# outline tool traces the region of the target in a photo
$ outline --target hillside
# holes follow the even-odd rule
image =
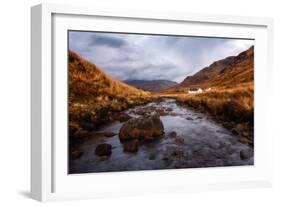
[[[69,117],[70,123],[74,123],[89,122],[97,125],[100,123],[107,121],[111,114],[114,112],[120,111],[132,105],[143,103],[146,99],[149,93],[143,91],[135,88],[113,79],[104,73],[95,65],[84,59],[75,53],[70,50],[69,54]]]
[[[222,60],[218,61],[203,69],[191,77],[187,77],[184,81],[169,91],[170,93],[191,87],[198,87],[205,88],[212,87],[212,90],[194,95],[186,93],[180,93],[176,98],[179,103],[183,104],[210,114],[217,120],[223,124],[226,128],[231,130],[234,134],[239,135],[239,141],[245,143],[252,145],[254,144],[254,128],[253,130],[254,122],[254,48],[252,47],[247,50],[234,57],[229,57]]]
[[[177,89],[191,87],[200,87],[204,88],[211,87],[219,87],[223,86],[232,87],[240,84],[249,82],[253,81],[254,77],[253,67],[254,61],[253,62],[254,56],[254,47],[252,47],[247,50],[243,52],[236,56],[231,56],[213,63],[209,66],[204,68],[192,76],[188,76],[178,85],[172,89]]]
[[[254,109],[254,48],[252,47],[236,56],[233,56],[217,61],[193,75],[188,77],[182,83],[172,86],[177,83],[164,80],[149,81],[131,80],[124,83],[114,79],[109,76],[96,66],[73,52],[69,51],[69,121],[70,135],[78,132],[71,133],[80,129],[90,131],[97,129],[102,125],[112,120],[116,120],[123,110],[141,104],[157,100],[164,97],[175,99],[179,103],[210,114],[216,119],[241,137],[240,141],[250,144],[254,143],[253,137]],[[190,87],[199,87],[204,88],[213,87],[210,91],[204,92],[200,94],[187,94],[186,89]],[[147,91],[159,91],[163,91],[158,93],[151,93]],[[167,90],[162,88],[170,86]]]
[[[177,85],[177,83],[172,81],[166,80],[126,80],[128,81],[123,81],[127,84],[143,90],[152,92],[156,92],[170,88],[176,85]]]

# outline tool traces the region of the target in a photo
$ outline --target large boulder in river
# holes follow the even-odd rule
[[[133,118],[128,121],[124,123],[119,132],[119,137],[121,142],[129,141],[130,140],[135,139],[139,139],[150,140],[162,135],[163,133],[164,135],[164,127],[162,122],[160,119],[159,115],[155,114],[151,114],[153,115],[134,118]]]
[[[125,122],[132,118],[131,116],[123,112],[119,112],[121,113],[115,113],[112,115],[112,119],[118,121],[122,122],[120,123]]]
[[[125,113],[121,113],[123,114],[120,114],[119,119],[120,122],[125,122],[132,118],[131,116]]]

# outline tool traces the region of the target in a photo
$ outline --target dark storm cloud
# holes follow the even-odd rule
[[[111,36],[105,36],[97,35],[93,34],[90,38],[90,46],[105,46],[117,48],[121,47],[125,45],[126,45],[126,41],[120,38],[118,38]]]
[[[232,55],[236,55],[253,45],[255,41],[249,40],[243,40],[214,38],[192,37],[166,36],[146,35],[123,34],[88,32],[69,32],[69,48],[96,64],[105,72],[115,78],[121,80],[135,79],[142,80],[165,79],[181,82],[187,75],[191,75],[198,71],[204,67],[209,65],[215,61]]]
[[[120,80],[126,80],[130,79],[139,80],[144,80],[165,79],[171,79],[171,80],[177,77],[177,76],[176,72],[170,72],[172,71],[176,71],[177,67],[178,66],[172,63],[155,64],[144,62],[135,66],[133,62],[113,62],[113,63],[107,65],[107,72],[116,78]],[[168,74],[169,78],[167,76]]]

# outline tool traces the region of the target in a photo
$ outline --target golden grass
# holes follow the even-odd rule
[[[145,92],[125,84],[117,80],[115,80],[103,72],[95,65],[85,60],[73,52],[69,52],[69,117],[70,121],[78,122],[85,121],[92,122],[107,121],[110,114],[117,111],[121,111],[133,105],[140,104],[148,101],[150,96],[149,92]]]
[[[176,99],[178,103],[206,111],[218,119],[229,122],[242,123],[248,123],[253,126],[254,104],[254,87],[252,77],[248,83],[243,83],[232,85],[232,87],[213,87],[210,91],[199,94],[188,94],[186,88],[182,91],[168,91],[160,93],[151,93],[140,90],[114,79],[100,70],[97,66],[85,60],[73,52],[69,52],[69,117],[70,123],[88,122],[92,122],[96,124],[102,124],[110,120],[113,113],[121,111],[133,106],[164,97],[172,98]]]
[[[239,122],[248,122],[252,125],[253,124],[254,104],[254,91],[253,80],[249,83],[244,83],[232,88],[222,87],[213,89],[210,91],[199,94],[178,95],[175,97],[179,103],[185,104],[191,107],[199,109],[203,109],[215,116],[221,118],[228,121]]]

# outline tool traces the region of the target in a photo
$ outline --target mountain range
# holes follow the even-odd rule
[[[70,100],[75,99],[89,99],[87,96],[95,97],[95,101],[104,101],[104,99],[112,99],[113,97],[124,98],[126,99],[129,96],[144,96],[152,92],[157,92],[161,91],[168,92],[174,92],[184,88],[195,87],[207,88],[210,87],[233,87],[242,83],[252,82],[254,78],[254,48],[253,46],[236,56],[230,56],[224,59],[216,61],[210,65],[202,69],[193,75],[192,76],[188,76],[180,83],[168,80],[127,80],[123,82],[114,79],[105,73],[94,64],[87,61],[72,51],[69,52],[69,76]],[[103,94],[103,98],[96,99],[98,95]]]
[[[210,65],[200,70],[192,76],[188,76],[179,84],[175,82],[168,80],[131,80],[123,81],[127,84],[146,91],[155,92],[169,92],[180,91],[183,89],[191,87],[209,88],[210,87],[233,87],[242,83],[252,82],[254,78],[254,48],[253,46],[246,50],[242,52],[236,56],[230,56],[220,60],[214,62]]]
[[[178,83],[173,81],[167,80],[125,80],[127,81],[123,81],[127,84],[146,91],[155,92],[161,91],[172,87],[177,85]]]
[[[204,88],[209,87],[215,87],[226,86],[231,87],[239,84],[248,82],[253,81],[254,77],[254,47],[252,46],[247,50],[241,53],[236,56],[231,56],[221,60],[216,61],[207,67],[204,68],[198,72],[191,76],[187,76],[182,82],[173,88],[192,87],[200,87]]]

